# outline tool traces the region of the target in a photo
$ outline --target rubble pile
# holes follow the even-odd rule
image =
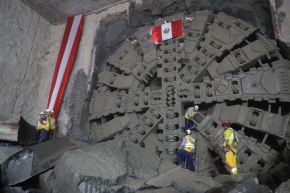
[[[133,191],[141,186],[144,182],[159,174],[157,170],[159,166],[160,159],[148,152],[144,151],[140,148],[130,148],[132,144],[119,141],[110,141],[105,143],[101,143],[66,153],[62,157],[56,164],[55,172],[57,192],[86,192],[87,190],[91,190],[91,192],[112,192],[117,191],[122,192],[121,189],[129,189]],[[68,178],[67,176],[72,176],[72,178]]]
[[[283,182],[275,191],[275,193],[286,193],[290,191],[290,180],[286,181],[288,182]]]

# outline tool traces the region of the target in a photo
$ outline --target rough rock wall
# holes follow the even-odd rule
[[[195,0],[195,7],[198,9],[210,9],[214,11],[221,11],[232,16],[237,17],[244,20],[257,27],[261,32],[271,36],[273,35],[272,31],[272,27],[270,11],[269,5],[268,1],[262,0]]]
[[[8,117],[14,114],[20,114],[31,124],[35,124],[39,112],[45,109],[55,65],[65,25],[52,25],[30,8],[20,1],[14,0],[4,0],[0,2],[0,21],[3,23],[0,29],[0,41],[1,45],[0,52],[0,89],[0,120],[4,120]],[[125,11],[129,8],[129,3],[124,3],[98,14],[93,14],[86,16],[82,39],[79,46],[79,50],[68,86],[66,91],[62,108],[59,115],[60,133],[67,134],[70,128],[77,127],[80,122],[90,85],[90,78],[94,69],[95,45],[96,34],[99,27],[99,22],[108,14],[120,13]]]
[[[5,146],[0,146],[0,164],[1,164],[6,161],[6,159],[10,157],[12,155],[21,150],[21,147],[15,146],[7,146],[3,145]]]
[[[35,12],[20,1],[16,0],[0,0],[0,21],[1,25],[0,32],[0,42],[1,46],[0,51],[0,89],[0,119],[4,119],[12,114],[22,114],[26,120],[31,123],[35,123],[39,111],[45,107],[49,90],[50,83],[54,67],[55,59],[64,26],[53,26]]]
[[[288,181],[281,184],[275,191],[275,193],[286,193],[290,191],[290,180],[288,180]]]
[[[142,21],[152,21],[151,15],[158,17],[163,16],[167,16],[177,13],[175,12],[186,10],[184,11],[190,12],[194,10],[208,9],[216,12],[221,11],[232,16],[240,18],[259,28],[261,32],[267,35],[271,36],[273,35],[272,30],[271,16],[270,11],[269,2],[264,0],[135,0],[136,4],[136,7],[139,7],[144,10],[142,17],[135,16],[135,18],[132,18],[132,23],[137,20]]]
[[[282,49],[282,53],[283,53],[285,57],[289,59],[290,49],[290,27],[289,29],[290,23],[290,15],[289,11],[290,7],[290,1],[284,0],[268,0],[270,1],[272,17],[274,29],[275,36],[277,39]]]
[[[122,0],[68,0],[49,0],[51,1],[43,0],[23,0],[23,3],[24,2],[49,21],[53,23],[56,23],[65,22],[66,18],[69,16],[87,12],[93,10],[98,10],[119,2],[122,2]]]
[[[93,145],[86,145],[79,149],[67,152],[57,162],[52,174],[51,178],[56,180],[56,192],[71,193],[99,193],[112,192],[116,193],[133,192],[143,186],[145,182],[158,175],[158,169],[160,161],[159,157],[129,142],[115,140]]]
[[[81,123],[83,117],[87,111],[86,106],[88,101],[89,93],[91,89],[92,85],[92,76],[94,71],[95,71],[103,65],[100,61],[95,61],[99,59],[99,58],[95,56],[96,52],[96,49],[101,49],[103,52],[104,47],[98,44],[97,35],[102,30],[102,26],[100,26],[100,22],[105,19],[108,15],[112,14],[116,14],[124,12],[128,9],[130,3],[126,3],[120,4],[112,7],[107,10],[97,14],[91,14],[86,16],[85,21],[82,38],[79,46],[79,50],[69,82],[66,91],[63,103],[59,116],[59,121],[61,130],[60,132],[64,134],[68,134],[71,130],[74,138],[81,140],[87,140],[86,134],[85,136],[82,131],[78,129]],[[106,42],[111,38],[110,34],[104,37]],[[115,33],[116,37],[118,37],[119,33]],[[76,128],[73,131],[72,128]]]

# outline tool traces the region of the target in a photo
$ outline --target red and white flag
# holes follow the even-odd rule
[[[65,90],[70,77],[70,76],[78,50],[78,47],[81,39],[84,22],[84,15],[79,15],[68,18],[60,48],[58,55],[54,73],[53,78],[50,89],[47,107],[49,110],[53,110],[56,118],[59,112],[62,100],[64,96]]]
[[[167,40],[183,35],[184,32],[183,31],[182,19],[178,19],[180,20],[177,20],[167,23],[157,26],[151,28],[152,40],[154,44],[157,44],[163,41]]]

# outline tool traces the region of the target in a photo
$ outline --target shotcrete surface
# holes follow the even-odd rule
[[[0,86],[1,90],[0,95],[0,119],[5,119],[13,114],[21,114],[30,124],[35,124],[39,111],[45,108],[51,80],[63,29],[64,25],[55,26],[51,25],[44,19],[20,1],[14,0],[2,0],[0,3],[0,18],[1,22],[0,35],[0,41],[1,45],[0,52],[0,69],[1,67]]]

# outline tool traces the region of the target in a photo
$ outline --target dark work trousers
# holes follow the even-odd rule
[[[193,130],[194,122],[191,120],[185,118],[185,131],[189,129],[192,130]]]
[[[46,141],[47,135],[47,131],[45,129],[41,129],[40,132],[38,143],[39,144],[45,141]]]
[[[55,130],[51,129],[50,131],[49,129],[49,135],[48,139],[51,140],[55,138]]]
[[[177,154],[177,165],[181,165],[182,167],[183,162],[185,168],[186,164],[189,170],[194,172],[195,170],[195,165],[194,161],[195,159],[193,158],[193,154],[185,151],[185,150],[180,149]],[[186,159],[187,163],[188,164],[184,163],[185,160]]]

